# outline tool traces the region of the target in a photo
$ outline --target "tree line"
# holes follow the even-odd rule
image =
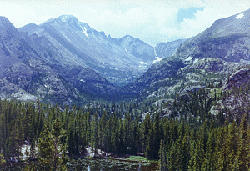
[[[81,157],[85,156],[87,146],[92,147],[97,157],[97,149],[119,156],[130,155],[143,155],[151,160],[159,160],[161,170],[245,170],[250,167],[248,162],[250,154],[249,148],[250,138],[250,128],[248,125],[248,117],[247,113],[237,122],[233,119],[228,118],[222,113],[215,115],[211,114],[210,109],[218,100],[228,97],[229,94],[214,90],[214,92],[209,94],[207,89],[199,89],[178,97],[171,103],[167,103],[160,106],[155,106],[150,103],[136,104],[138,103],[117,103],[101,104],[97,103],[78,108],[74,107],[70,109],[68,107],[62,108],[56,105],[37,103],[27,103],[15,101],[0,100],[0,153],[1,163],[3,157],[8,158],[21,155],[21,147],[25,142],[29,142],[31,149],[29,154],[31,158],[38,158],[44,170],[54,170],[67,167],[67,162],[70,157]],[[172,111],[168,114],[162,109],[167,107]],[[38,153],[36,153],[36,148],[38,148]]]

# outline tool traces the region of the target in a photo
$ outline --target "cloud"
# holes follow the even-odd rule
[[[230,17],[232,15],[242,12],[246,10],[250,7],[250,2],[246,1],[238,1],[238,3],[235,3],[235,1],[227,1],[219,0],[221,1],[212,0],[206,2],[206,7],[201,11],[197,11],[196,15],[195,13],[195,18],[188,19],[184,19],[182,23],[180,23],[180,29],[179,29],[181,37],[191,37],[203,31],[214,23],[215,20],[222,18]]]

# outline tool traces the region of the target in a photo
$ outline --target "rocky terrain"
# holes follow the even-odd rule
[[[69,60],[69,63],[63,63],[64,59],[60,52],[60,49],[50,44],[48,40],[44,38],[39,38],[36,34],[30,35],[35,37],[34,39],[29,37],[27,33],[26,34],[20,33],[5,17],[0,17],[0,69],[0,81],[1,85],[0,88],[1,98],[16,98],[22,100],[35,100],[39,99],[48,102],[66,103],[68,104],[72,102],[79,103],[83,102],[95,97],[101,97],[113,94],[118,90],[115,86],[102,77],[92,69],[81,66],[73,65]],[[50,52],[45,46],[55,50]],[[44,46],[37,46],[40,44],[44,44]],[[74,59],[71,60],[75,62]]]
[[[155,48],[155,52],[157,55],[157,57],[162,58],[172,57],[177,51],[177,50],[180,46],[183,43],[189,39],[179,39],[172,42],[162,43],[157,43],[156,47]]]
[[[204,87],[209,83],[218,84],[225,81],[231,74],[243,68],[246,68],[250,61],[249,54],[250,43],[249,38],[250,31],[249,27],[250,9],[242,13],[234,15],[228,18],[217,20],[212,26],[196,36],[190,39],[182,39],[169,43],[159,43],[155,48],[143,42],[139,39],[127,35],[122,38],[113,38],[95,30],[85,23],[80,22],[73,16],[68,15],[57,18],[51,19],[41,25],[29,24],[21,28],[17,29],[4,17],[0,17],[0,56],[1,60],[0,77],[0,94],[1,98],[16,98],[24,100],[32,100],[41,99],[48,102],[71,103],[82,103],[94,99],[104,98],[113,100],[118,98],[121,99],[125,97],[140,99],[154,99],[154,101],[172,98],[179,94],[184,94],[187,92]]]
[[[34,49],[49,62],[55,63],[60,63],[60,65],[69,65],[92,68],[94,70],[110,82],[117,85],[124,85],[140,75],[148,69],[156,58],[153,47],[145,43],[138,39],[128,35],[121,38],[111,38],[108,34],[108,36],[103,32],[99,32],[91,27],[86,23],[79,22],[78,19],[70,15],[65,15],[58,18],[51,19],[41,25],[29,24],[18,30],[29,35],[26,40],[32,47]]]
[[[163,60],[159,63],[154,65],[144,74],[135,81],[127,86],[127,88],[136,89],[138,95],[143,93],[144,97],[159,99],[173,97],[175,94],[184,93],[194,89],[205,87],[209,83],[219,84],[220,80],[224,82],[228,76],[240,69],[245,67],[249,64],[250,58],[249,50],[250,46],[249,36],[250,30],[249,24],[250,16],[250,9],[240,14],[237,14],[227,18],[217,20],[212,26],[193,38],[188,40],[181,44],[176,53],[170,58]],[[158,47],[160,47],[159,43]]]
[[[234,62],[249,63],[250,57],[249,59],[250,38],[249,40],[250,30],[250,26],[249,22],[250,18],[250,9],[246,11],[239,14],[234,15],[228,18],[220,19],[214,22],[212,26],[196,36],[194,38],[190,39],[181,45],[176,54],[176,56],[184,60],[191,59],[189,60],[194,60],[197,58],[220,58],[226,61],[230,62]]]
[[[212,107],[210,111],[210,113],[216,116],[222,113],[222,115],[226,117],[236,121],[237,123],[241,119],[244,114],[250,112],[249,104],[250,96],[250,86],[249,82],[250,78],[250,70],[248,66],[247,68],[243,68],[237,71],[230,76],[224,83],[222,87],[223,88],[216,90],[221,92],[222,96]]]
[[[65,15],[58,18],[50,19],[44,23],[37,25],[31,23],[17,30],[7,18],[0,17],[0,28],[1,42],[0,56],[1,60],[0,77],[0,98],[16,98],[22,100],[35,100],[39,99],[46,102],[56,102],[62,104],[78,103],[80,104],[95,99],[110,99],[114,100],[117,96],[121,100],[123,94],[130,95],[130,89],[122,89],[121,86],[129,83],[137,77],[141,75],[154,63],[160,60],[156,53],[154,48],[137,38],[127,35],[122,38],[113,38],[95,30],[86,23],[79,22],[78,19],[70,15]],[[170,50],[176,50],[178,46],[174,46]],[[164,53],[168,53],[165,48]]]

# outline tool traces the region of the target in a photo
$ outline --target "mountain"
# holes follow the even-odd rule
[[[64,104],[77,103],[81,104],[92,99],[113,99],[122,98],[123,92],[119,86],[129,83],[144,72],[155,62],[156,58],[154,48],[137,38],[127,35],[122,38],[112,38],[88,26],[88,24],[80,22],[74,16],[67,15],[57,18],[48,20],[48,21],[39,25],[32,23],[18,29],[17,30],[7,18],[1,17],[0,32],[2,45],[0,51],[1,57],[0,88],[0,98],[15,98],[23,100],[35,100],[39,99],[45,102],[57,103]],[[130,92],[126,91],[127,95]]]
[[[58,44],[53,44],[45,37],[39,37],[39,35],[34,33],[30,34],[20,32],[11,24],[7,18],[0,17],[0,96],[2,98],[16,98],[22,100],[35,100],[39,99],[45,102],[60,103],[60,104],[65,103],[69,104],[72,102],[81,104],[91,99],[96,98],[108,97],[114,94],[118,91],[117,87],[110,83],[91,68],[77,65],[75,63],[82,62],[77,57],[73,58],[68,58],[69,51]],[[31,24],[29,25],[33,29],[37,29],[37,25]]]
[[[156,47],[155,48],[155,52],[157,55],[157,57],[164,58],[173,56],[177,51],[177,50],[180,46],[183,43],[187,40],[189,39],[179,39],[171,42],[163,43],[157,43]]]
[[[184,40],[179,40],[169,43],[163,43],[159,44],[154,48],[140,40],[129,35],[127,35],[122,38],[113,38],[88,26],[88,24],[80,22],[73,16],[68,15],[57,18],[51,19],[46,22],[39,25],[33,24],[29,24],[17,30],[6,18],[1,17],[0,30],[1,40],[0,59],[1,57],[0,87],[1,97],[14,97],[30,99],[35,99],[39,98],[44,100],[65,103],[89,101],[89,99],[102,98],[121,98],[125,96],[141,99],[147,98],[157,100],[173,98],[178,94],[184,94],[187,92],[204,87],[211,83],[215,86],[225,82],[226,78],[238,70],[246,67],[250,63],[249,52],[250,45],[249,36],[250,28],[249,30],[250,9],[242,13],[234,15],[228,18],[217,20],[212,26],[196,36],[190,39]],[[167,57],[157,63],[154,62],[162,57]],[[175,51],[175,55],[171,56]]]
[[[108,36],[103,32],[99,32],[92,28],[86,23],[79,22],[78,19],[70,15],[65,15],[58,18],[51,19],[41,25],[29,24],[18,30],[27,34],[29,39],[28,41],[31,45],[33,49],[37,49],[38,52],[44,56],[46,61],[50,62],[54,59],[62,65],[71,65],[81,67],[86,67],[91,68],[112,83],[118,85],[122,85],[126,84],[135,78],[139,76],[148,69],[156,58],[153,47],[145,43],[138,39],[128,35],[118,39],[116,38],[111,38],[109,34]]]
[[[196,36],[194,38],[190,39],[181,45],[176,54],[176,56],[182,59],[188,59],[193,60],[201,58],[220,58],[228,62],[234,62],[249,63],[250,59],[250,43],[249,39],[250,33],[250,9],[246,11],[232,16],[227,18],[220,19],[214,22],[212,26]]]
[[[237,122],[239,122],[243,115],[249,112],[250,91],[250,71],[249,67],[247,67],[239,70],[230,75],[226,80],[223,85],[222,88],[217,90],[221,94],[217,97],[220,97],[210,110],[210,113],[214,115],[219,115],[223,114],[224,117],[227,118],[232,121],[233,120]]]
[[[242,68],[244,68],[250,63],[250,43],[249,39],[250,31],[250,9],[246,11],[229,17],[217,20],[212,26],[196,36],[183,42],[173,56],[162,61],[154,65],[144,74],[125,88],[137,91],[136,95],[143,95],[143,98],[158,99],[171,98],[178,94],[184,94],[186,92],[205,87],[208,83],[212,83],[216,86],[222,81],[224,82],[228,76]],[[161,44],[158,44],[158,49],[159,48]]]

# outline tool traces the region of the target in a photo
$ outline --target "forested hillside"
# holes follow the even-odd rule
[[[0,115],[1,120],[0,125],[0,140],[1,154],[7,159],[14,157],[21,157],[21,149],[24,144],[30,145],[30,150],[27,155],[31,158],[38,158],[38,164],[25,166],[28,168],[32,167],[38,169],[42,167],[53,170],[69,167],[67,163],[68,159],[72,157],[82,157],[86,155],[86,147],[90,146],[94,149],[96,156],[98,156],[97,149],[119,156],[127,154],[132,155],[142,154],[149,159],[159,160],[159,167],[164,170],[244,170],[249,167],[248,158],[250,151],[248,147],[250,142],[250,128],[248,124],[249,120],[249,109],[240,113],[240,118],[227,108],[220,110],[218,114],[213,114],[210,109],[219,101],[240,94],[249,93],[249,83],[241,85],[240,89],[235,89],[228,91],[221,88],[222,85],[216,85],[208,84],[207,88],[196,90],[176,98],[171,106],[172,113],[168,115],[162,109],[168,105],[168,103],[163,104],[166,106],[158,106],[149,104],[125,103],[114,103],[104,104],[96,103],[80,108],[75,107],[71,109],[37,103],[26,103],[15,101],[0,101]]]
[[[138,39],[128,35],[117,39],[106,35],[91,28],[85,23],[78,22],[78,19],[72,16],[63,16],[48,21],[40,25],[30,24],[18,30],[6,18],[0,16],[0,170],[85,170],[91,166],[86,166],[87,161],[81,161],[77,159],[90,159],[90,157],[99,159],[120,158],[127,160],[128,157],[141,156],[146,163],[155,163],[159,170],[205,170],[237,170],[244,171],[250,169],[250,80],[250,43],[249,39],[250,33],[249,25],[250,9],[240,14],[218,20],[209,28],[191,39],[181,40],[167,44],[163,43],[159,44],[154,48]],[[75,159],[85,167],[79,168],[72,165]],[[142,162],[137,162],[139,170]],[[159,62],[160,57],[167,57]]]

